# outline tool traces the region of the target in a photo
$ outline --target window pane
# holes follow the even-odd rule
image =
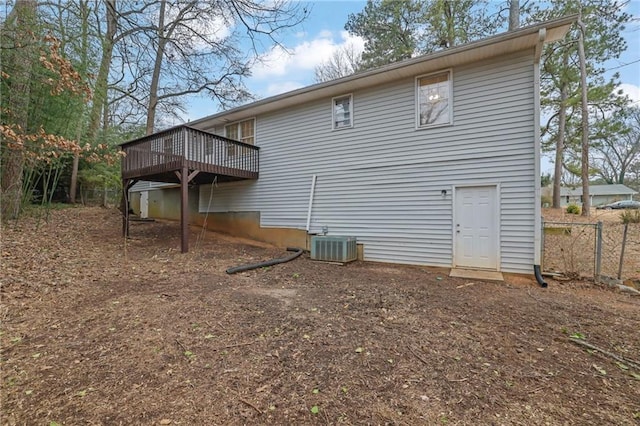
[[[230,139],[237,140],[239,136],[238,131],[238,125],[237,123],[225,126],[225,133],[226,137]]]
[[[349,96],[344,98],[334,99],[333,116],[334,124],[334,128],[351,127],[351,97]]]
[[[446,124],[450,122],[450,116],[449,93],[450,89],[449,72],[418,79],[419,88],[418,92],[419,100],[419,126],[425,126],[441,124]]]
[[[249,144],[254,144],[254,119],[249,119],[251,120],[246,120],[240,123],[240,141]]]

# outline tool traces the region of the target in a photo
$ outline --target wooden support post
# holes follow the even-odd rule
[[[129,237],[130,224],[129,215],[129,211],[130,207],[129,202],[129,190],[140,180],[136,179],[123,179],[122,182],[123,193],[121,199],[121,209],[123,220],[123,237]]]
[[[183,167],[180,174],[181,188],[181,228],[182,232],[181,243],[181,253],[188,253],[189,223],[189,217],[188,212],[189,208],[188,203],[188,194],[189,172],[188,168]]]
[[[123,237],[129,237],[129,212],[128,203],[129,205],[128,199],[129,179],[123,179],[122,183],[123,193],[121,199],[121,209],[123,221],[122,225],[122,229]]]

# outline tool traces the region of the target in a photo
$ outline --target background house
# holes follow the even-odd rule
[[[638,192],[621,184],[611,184],[607,185],[589,185],[589,192],[591,200],[591,205],[595,207],[601,205],[622,200],[632,200],[634,196],[638,194]],[[582,205],[582,187],[561,187],[561,206],[565,207],[570,204]]]
[[[181,217],[217,230],[285,245],[309,247],[309,235],[354,236],[364,247],[364,260],[523,273],[531,273],[540,256],[539,60],[543,43],[563,38],[574,18],[565,18],[521,29],[471,43],[279,95],[194,121],[187,127],[166,132],[127,143],[122,149],[134,152],[139,144],[157,145],[164,140],[164,152],[154,154],[174,158],[179,149],[186,158],[195,150],[202,150],[202,164],[212,159],[218,168],[244,159],[236,147],[207,150],[194,144],[193,128],[203,132],[196,137],[208,140],[210,134],[222,135],[259,149],[259,175],[231,180],[224,174],[187,188],[148,189],[149,216],[179,218],[181,204],[190,210]],[[144,174],[127,169],[127,178],[144,179]],[[198,173],[182,163],[181,177]],[[135,157],[126,156],[133,166]]]

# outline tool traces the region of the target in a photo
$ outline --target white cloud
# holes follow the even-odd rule
[[[331,31],[323,30],[312,40],[302,41],[287,51],[277,45],[262,57],[262,62],[252,68],[252,78],[256,80],[266,80],[276,77],[296,75],[305,85],[312,83],[314,68],[331,57],[334,51],[348,45],[353,45],[356,50],[360,51],[364,50],[364,41],[359,37],[350,36],[347,31],[342,31],[335,37]]]
[[[640,86],[638,86],[631,84],[625,83],[623,83],[618,86],[619,89],[622,89],[625,94],[630,98],[633,103],[639,103],[640,101]]]
[[[284,81],[282,82],[278,82],[270,84],[267,87],[265,93],[267,96],[271,96],[291,91],[300,88],[304,86],[303,84],[295,81]]]

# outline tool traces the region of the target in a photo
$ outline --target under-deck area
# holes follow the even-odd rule
[[[257,179],[259,172],[259,147],[237,141],[193,128],[186,124],[123,143],[121,148],[125,155],[122,160],[122,175],[125,198],[125,206],[128,206],[128,191],[138,180],[170,183],[180,183],[181,190],[182,252],[188,252],[188,185],[198,185],[210,183],[249,179]],[[129,207],[124,208],[123,233],[128,236],[129,228]]]

